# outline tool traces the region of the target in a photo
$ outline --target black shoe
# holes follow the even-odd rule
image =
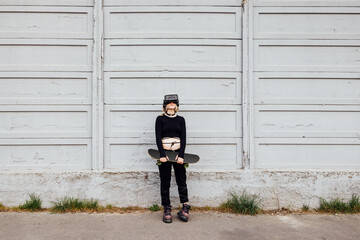
[[[182,208],[181,209],[177,214],[180,219],[186,222],[188,221],[189,217],[189,211],[191,208],[192,207],[186,204],[183,204]]]
[[[172,222],[171,209],[171,205],[167,205],[169,206],[164,206],[163,222],[167,223],[171,223]]]

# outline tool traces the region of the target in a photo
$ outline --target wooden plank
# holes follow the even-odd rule
[[[255,90],[254,94],[255,104],[360,104],[360,73],[331,73],[289,72],[261,72],[255,74],[254,81]]]
[[[0,39],[0,71],[92,71],[92,40],[56,40],[14,39],[10,40],[4,39]]]
[[[0,139],[0,170],[37,170],[42,170],[85,170],[91,168],[91,143],[90,139]]]
[[[187,128],[188,137],[241,137],[241,115],[240,106],[228,105],[217,105],[201,106],[187,105],[180,108],[179,115],[185,117]],[[155,120],[162,112],[162,104],[156,105],[144,106],[140,105],[105,105],[105,137],[152,137],[155,133]],[[203,124],[205,120],[207,124]]]
[[[152,39],[136,39],[132,40],[105,40],[105,60],[104,71],[165,71],[169,70],[184,71],[241,71],[241,41],[229,40],[184,40],[170,39],[166,40],[162,39],[158,40]]]
[[[292,39],[360,39],[360,9],[352,7],[344,7],[340,8],[328,7],[259,7],[254,9],[254,35],[255,39],[267,39],[271,38]]]
[[[248,81],[253,78],[252,77],[253,60],[252,59],[252,43],[253,39],[252,34],[252,18],[252,11],[253,13],[251,2],[247,4],[243,1],[244,5],[242,10],[243,16],[242,33],[243,31],[242,52],[243,63],[242,66],[242,79],[243,79],[241,88],[242,92],[241,94],[242,98],[242,134],[243,142],[241,155],[243,164],[242,165],[242,169],[248,169],[251,167],[250,160],[252,157],[252,151],[251,147],[252,135],[251,119],[252,109],[251,107],[253,95],[252,88],[252,81]]]
[[[142,7],[105,7],[104,14],[105,38],[222,38],[241,39],[241,8],[237,7],[155,7]]]
[[[256,138],[256,160],[255,167],[259,168],[276,169],[281,168],[282,170],[295,169],[319,169],[323,170],[330,169],[335,170],[348,169],[353,171],[360,168],[360,140],[358,139],[341,138],[331,139],[287,138]]]
[[[62,1],[56,0],[0,0],[0,6],[4,5],[5,6],[33,6],[31,5],[38,6],[93,6],[94,4],[94,0],[60,0]]]
[[[332,106],[320,106],[284,105],[256,105],[255,108],[255,137],[299,137],[303,138],[312,137],[319,137],[323,138],[334,137],[343,137],[360,138],[360,106],[342,106],[338,105]]]
[[[87,38],[89,39],[93,37],[93,12],[91,7],[84,7],[80,8],[76,7],[58,7],[26,6],[3,6],[0,10],[0,22],[7,24],[0,24],[0,38]]]
[[[92,169],[95,170],[103,169],[104,157],[104,147],[103,143],[104,131],[104,113],[103,106],[104,108],[103,81],[103,39],[104,35],[103,6],[103,0],[95,0],[94,11],[94,17],[93,21],[94,25],[94,46],[92,54],[93,64],[93,68],[92,97],[93,101],[92,108]]]
[[[360,6],[360,2],[357,0],[339,0],[341,1],[333,0],[251,0],[252,4],[257,7],[258,6],[278,6],[282,7],[299,6],[306,6],[313,7],[326,6],[341,7],[356,6]]]
[[[0,85],[2,86],[0,89],[0,104],[23,104],[27,105],[40,104],[91,104],[92,100],[91,91],[92,85],[91,78],[91,74],[87,73],[78,73],[74,72],[70,73],[62,72],[0,72]]]
[[[318,71],[341,72],[360,72],[360,42],[356,40],[254,40],[255,47],[254,51],[255,65],[255,71]]]
[[[200,156],[200,161],[197,163],[190,166],[190,169],[195,170],[202,170],[206,169],[217,170],[233,169],[241,167],[241,161],[242,143],[241,139],[237,139],[227,138],[223,139],[215,138],[195,138],[188,138],[185,152],[194,153]],[[105,138],[105,162],[104,169],[111,169],[134,170],[158,170],[154,160],[150,158],[147,152],[148,148],[157,148],[153,140],[144,142],[143,139],[131,138],[132,139],[120,138]]]
[[[0,137],[3,138],[72,138],[91,137],[91,108],[88,106],[40,106],[4,105],[0,105]]]
[[[220,0],[222,1],[216,0],[199,0],[195,1],[191,0],[134,0],[130,1],[126,0],[104,0],[104,6],[144,6],[163,5],[168,6],[166,5],[185,6],[183,5],[194,6],[204,5],[213,6],[241,6],[242,4],[242,0]]]
[[[173,91],[175,86],[180,99],[181,105],[198,104],[204,105],[211,104],[241,104],[241,74],[236,72],[207,73],[195,72],[163,72],[159,73],[153,72],[138,72],[134,73],[130,72],[109,72],[105,74],[104,84],[105,92],[104,92],[106,104],[157,104],[162,103],[164,95]],[[206,85],[206,91],[203,90]]]

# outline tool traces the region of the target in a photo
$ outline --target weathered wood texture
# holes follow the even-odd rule
[[[281,1],[259,0],[254,2],[253,18],[254,80],[253,78],[255,158],[252,162],[253,168],[329,168],[333,169],[350,168],[360,168],[360,64],[360,10],[358,1]]]
[[[188,151],[201,155],[201,162],[193,167],[198,169],[273,168],[360,168],[360,2],[352,0],[335,1],[325,0],[255,0],[251,1],[231,0],[194,1],[190,0],[79,0],[56,1],[52,0],[0,0],[0,169],[147,169],[151,163],[145,149],[155,147],[155,119],[161,112],[163,94],[178,93],[180,97],[180,114],[186,118],[188,131]]]
[[[42,170],[46,169],[67,170],[83,170],[92,168],[91,142],[92,138],[92,94],[94,86],[92,76],[93,68],[93,44],[94,14],[93,1],[76,1],[72,0],[60,1],[45,0],[13,1],[0,0],[0,140],[0,168],[18,170]]]
[[[180,100],[180,115],[185,117],[187,126],[187,151],[196,153],[201,156],[200,168],[209,168],[228,169],[242,167],[242,112],[241,108],[242,90],[242,8],[234,6],[200,6],[203,4],[197,1],[198,6],[123,6],[121,1],[105,1],[104,14],[104,72],[104,123],[105,151],[104,168],[109,169],[123,168],[141,169],[150,164],[154,164],[148,157],[146,149],[155,147],[155,119],[161,113],[163,96],[170,93],[178,93]],[[143,4],[157,5],[150,1]],[[133,1],[130,5],[141,3]],[[167,0],[166,4],[173,4]]]

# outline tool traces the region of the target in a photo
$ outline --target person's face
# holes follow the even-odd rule
[[[165,106],[168,108],[172,108],[172,109],[176,107],[176,103],[172,102],[169,103]]]

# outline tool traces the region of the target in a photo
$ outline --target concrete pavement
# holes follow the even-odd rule
[[[267,239],[286,240],[292,239],[349,240],[360,240],[360,214],[350,215],[341,215],[314,214],[302,215],[298,214],[278,215],[263,215],[251,216],[212,212],[191,212],[191,219],[186,223],[179,220],[173,215],[173,222],[169,224],[162,223],[161,212],[139,212],[122,214],[116,213],[97,213],[93,214],[81,213],[52,214],[47,212],[35,213],[27,213],[5,212],[0,214],[0,240],[10,240],[73,239],[154,239],[158,240],[165,239],[178,239],[185,240],[196,239],[217,240],[222,239],[227,240],[256,239],[263,240]]]

